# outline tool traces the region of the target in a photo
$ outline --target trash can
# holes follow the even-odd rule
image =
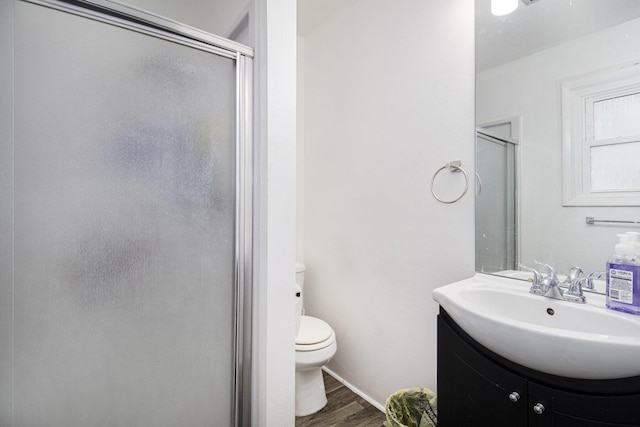
[[[400,390],[390,396],[385,404],[386,418],[385,427],[433,427],[437,426],[437,394],[426,388],[413,388],[409,389]]]

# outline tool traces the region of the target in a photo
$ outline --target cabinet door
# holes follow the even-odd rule
[[[543,426],[572,427],[623,427],[640,426],[640,413],[638,409],[640,402],[640,396],[636,395],[624,396],[596,396],[559,391],[529,382],[529,427]],[[542,414],[537,414],[532,410],[537,403],[542,404],[545,408]]]
[[[443,319],[439,316],[438,345],[438,387],[439,427],[454,426],[481,426],[504,427],[526,426],[527,420],[526,408],[527,394],[527,381],[501,368],[487,359],[461,340]]]
[[[529,382],[528,387],[528,391],[527,414],[529,422],[528,427],[548,427],[553,426],[553,390],[549,388],[543,387],[535,383]],[[565,426],[565,424],[556,424],[559,426]],[[584,424],[577,424],[581,426]]]

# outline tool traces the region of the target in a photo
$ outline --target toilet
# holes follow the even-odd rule
[[[327,401],[321,368],[330,361],[337,351],[336,337],[332,328],[324,321],[315,317],[304,315],[303,300],[304,275],[305,265],[299,262],[296,265],[296,310],[295,365],[295,416],[301,416],[310,415],[320,410],[326,405]]]

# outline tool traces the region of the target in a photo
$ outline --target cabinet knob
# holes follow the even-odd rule
[[[541,403],[537,403],[533,408],[534,413],[538,414],[536,415],[540,415],[544,412],[545,408]]]
[[[520,398],[520,397],[519,393],[514,391],[515,392],[510,393],[509,396],[509,400],[513,402],[518,402]]]

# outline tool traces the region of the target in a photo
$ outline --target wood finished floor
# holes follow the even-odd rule
[[[320,411],[314,414],[303,417],[296,417],[295,427],[381,427],[386,419],[385,414],[346,387],[328,374],[323,372],[324,379],[328,402],[326,406]]]

